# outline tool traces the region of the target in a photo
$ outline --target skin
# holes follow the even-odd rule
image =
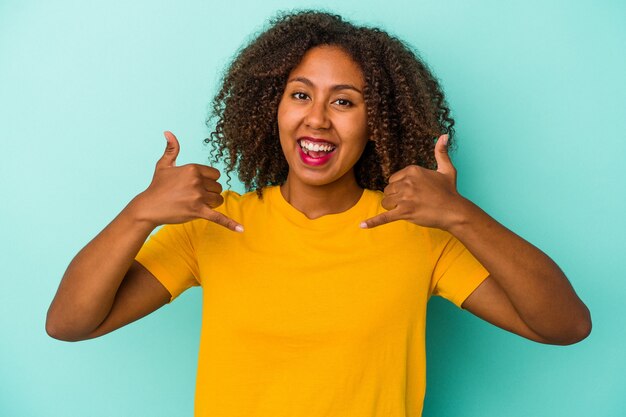
[[[368,139],[366,123],[367,115],[363,92],[365,85],[363,75],[358,65],[340,48],[323,46],[312,49],[306,53],[298,66],[290,73],[283,96],[278,108],[278,123],[281,146],[289,167],[287,179],[281,187],[281,191],[286,200],[309,218],[313,219],[327,214],[343,212],[353,206],[364,192],[357,184],[353,168],[363,152]],[[310,166],[301,161],[297,139],[304,136],[325,139],[337,146],[331,161],[321,166]]]
[[[212,209],[222,204],[221,187],[217,181],[220,173],[215,169],[204,165],[190,164],[177,167],[175,161],[181,147],[172,132],[165,132],[167,143],[164,154],[157,163],[152,181],[148,188],[133,199],[116,218],[77,254],[68,267],[48,311],[45,329],[49,335],[60,340],[73,341],[83,340],[101,336],[140,318],[161,307],[169,301],[170,294],[155,277],[134,259],[145,240],[158,225],[184,222],[199,218],[215,222],[234,231],[244,230],[241,225]]]
[[[447,135],[439,137],[435,150],[438,169],[434,171],[417,166],[409,166],[391,175],[382,203],[387,212],[363,221],[363,233],[387,223],[402,220],[447,231],[459,239],[490,272],[490,276],[464,301],[463,308],[497,326],[537,342],[562,345],[575,343],[585,338],[591,330],[591,315],[557,265],[545,254],[501,225],[470,201],[459,194],[456,188],[456,171],[447,153]],[[131,201],[107,227],[78,253],[67,269],[48,313],[46,328],[50,336],[64,340],[83,340],[103,335],[150,313],[169,301],[170,293],[133,258],[152,230],[160,224],[177,223],[203,218],[235,231],[243,231],[243,226],[212,209],[223,203],[218,182],[219,172],[213,168],[195,164],[175,166],[180,145],[172,133],[166,131],[167,148],[157,164],[151,185]],[[278,111],[279,134],[282,148],[289,165],[289,174],[280,190],[287,201],[311,219],[347,210],[357,202],[363,191],[356,183],[353,168],[367,142],[366,111],[362,93],[364,85],[362,71],[341,48],[324,46],[311,49],[290,75]],[[315,167],[307,166],[299,159],[297,139],[303,136],[325,138],[337,145],[336,154],[326,165]]]
[[[566,277],[557,265],[544,253],[497,222],[477,206],[459,194],[456,188],[456,171],[448,155],[447,136],[443,135],[437,141],[435,152],[438,168],[435,172],[418,166],[409,166],[393,174],[384,190],[383,207],[389,211],[364,221],[361,227],[374,228],[393,221],[406,220],[423,226],[440,228],[449,232],[462,242],[491,274],[464,302],[462,307],[479,317],[499,327],[540,343],[563,345],[573,344],[586,338],[591,330],[591,317],[588,309],[578,297]]]

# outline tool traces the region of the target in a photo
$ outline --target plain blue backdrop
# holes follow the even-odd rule
[[[201,142],[208,133],[204,120],[222,71],[235,52],[279,10],[322,6],[358,23],[380,26],[415,46],[440,79],[456,119],[459,145],[454,160],[459,172],[459,190],[500,221],[554,257],[592,313],[594,330],[584,342],[568,347],[541,345],[498,329],[441,299],[433,298],[428,311],[428,366],[425,417],[617,417],[626,415],[626,335],[624,331],[626,174],[626,7],[623,1],[347,1],[342,2],[232,1],[215,4],[208,1],[0,1],[0,132],[2,136],[0,172],[0,280],[0,415],[26,417],[121,416],[192,416],[200,320],[200,289],[192,289],[171,304],[140,321],[100,339],[72,344],[49,339],[44,330],[45,314],[64,271],[73,256],[119,212],[131,198],[146,187],[165,144],[162,131],[172,130],[183,146],[178,163],[207,163],[207,150]]]

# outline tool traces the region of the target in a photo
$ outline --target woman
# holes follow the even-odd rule
[[[400,41],[379,30],[354,26],[328,13],[304,12],[280,17],[235,58],[214,101],[215,128],[210,141],[230,172],[236,170],[249,192],[243,195],[221,189],[216,168],[193,164],[176,167],[179,144],[174,135],[166,131],[167,146],[150,183],[70,264],[48,313],[47,332],[62,340],[83,340],[106,334],[163,306],[191,286],[203,286],[203,317],[196,392],[196,415],[235,416],[421,416],[425,385],[425,307],[431,294],[440,295],[497,326],[540,343],[571,344],[586,338],[592,328],[589,312],[556,264],[540,251],[505,228],[456,191],[456,171],[448,156],[454,125],[439,85],[423,63]],[[158,225],[166,225],[144,243]]]

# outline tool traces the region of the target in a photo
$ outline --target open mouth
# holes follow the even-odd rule
[[[333,152],[336,148],[336,146],[330,143],[326,142],[315,142],[305,139],[299,139],[298,143],[303,152],[308,156],[312,158],[321,158]]]

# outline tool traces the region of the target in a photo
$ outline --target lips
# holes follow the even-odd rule
[[[310,166],[318,166],[326,164],[331,159],[335,152],[337,145],[325,139],[308,137],[302,137],[297,140],[298,146],[298,153],[303,163]]]

